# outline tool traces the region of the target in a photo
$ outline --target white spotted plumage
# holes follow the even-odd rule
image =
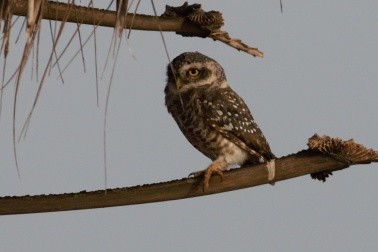
[[[275,157],[271,151],[269,145],[257,124],[255,122],[248,108],[244,102],[229,86],[223,68],[214,60],[197,52],[186,52],[175,58],[168,66],[168,80],[165,90],[165,102],[168,110],[172,115],[182,132],[192,145],[213,161],[206,170],[194,173],[195,176],[205,174],[204,187],[208,187],[209,179],[213,173],[220,174],[231,165],[255,164],[269,160]]]

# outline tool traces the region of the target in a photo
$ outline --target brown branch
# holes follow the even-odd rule
[[[149,15],[137,14],[128,14],[120,21],[119,13],[112,11],[69,4],[45,0],[44,6],[42,12],[43,19],[53,20],[77,23],[80,16],[80,24],[95,25],[109,27],[113,27],[121,22],[124,23],[126,29],[156,31],[175,32],[183,36],[208,37],[222,42],[232,47],[258,57],[263,57],[263,53],[256,48],[251,47],[247,45],[240,40],[231,38],[227,32],[219,30],[223,23],[222,13],[215,11],[206,12],[202,9],[200,4],[196,4],[188,5],[186,1],[182,6],[176,7],[166,6],[166,10],[161,16],[157,17]],[[27,16],[28,7],[27,0],[13,0],[12,10],[14,15],[23,16]]]
[[[138,186],[104,190],[88,192],[84,191],[77,193],[71,193],[52,195],[48,195],[5,197],[0,197],[0,215],[35,213],[99,208],[139,204],[182,199],[219,193],[251,187],[273,182],[268,180],[265,163],[255,166],[236,169],[231,170],[224,173],[224,177],[221,184],[218,177],[212,177],[209,189],[205,192],[202,191],[201,178],[189,178],[167,182]],[[350,165],[362,163],[378,162],[378,152],[366,148],[361,145],[354,143],[352,140],[344,141],[327,137],[320,137],[316,135],[309,139],[309,143],[310,149],[301,151],[297,153],[275,160],[275,176],[273,181],[276,182],[309,174],[340,170],[346,168]],[[317,146],[333,146],[326,150]],[[363,160],[349,158],[354,157],[358,156],[363,157]],[[336,151],[339,158],[333,158]],[[345,158],[340,158],[342,154]],[[350,160],[347,162],[342,160]]]
[[[77,23],[79,16],[81,25],[82,24],[103,26],[106,27],[115,27],[117,16],[117,11],[112,11],[75,5],[70,7],[70,4],[52,1],[46,1],[42,13],[43,19],[60,21],[64,20],[67,22]],[[125,24],[125,28],[139,30],[159,31],[159,24],[162,31],[179,31],[184,20],[183,18],[168,19],[164,18],[156,18],[155,16],[138,14],[133,18],[134,14],[127,14]],[[22,16],[26,16],[28,8],[28,0],[15,0],[14,5],[12,10],[14,15]]]

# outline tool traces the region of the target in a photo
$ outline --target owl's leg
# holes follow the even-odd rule
[[[220,176],[222,182],[223,176],[223,171],[227,169],[228,165],[228,163],[222,158],[220,158],[215,160],[207,167],[207,169],[200,171],[190,173],[189,177],[190,176],[196,177],[201,176],[203,176],[203,191],[204,191],[209,187],[209,183],[211,176],[215,174],[216,175]]]

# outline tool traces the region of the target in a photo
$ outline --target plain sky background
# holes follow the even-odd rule
[[[91,210],[8,216],[0,216],[0,251],[355,251],[378,251],[378,164],[351,167],[336,173],[325,183],[312,180],[307,176],[263,186],[209,196],[169,202]],[[368,147],[378,150],[378,1],[295,1],[283,0],[284,12],[280,13],[279,1],[224,1],[208,0],[203,3],[204,10],[218,10],[222,12],[226,24],[223,28],[233,36],[264,51],[265,59],[256,58],[209,39],[185,38],[170,32],[164,34],[171,59],[184,51],[199,51],[217,60],[224,67],[229,83],[246,101],[269,142],[273,151],[278,157],[296,152],[306,148],[307,139],[316,133],[347,139],[352,138]],[[14,83],[5,89],[3,96],[3,109],[0,120],[0,196],[14,195],[59,193],[104,189],[103,140],[104,103],[111,70],[108,66],[99,88],[100,106],[96,107],[96,92],[94,68],[94,49],[92,40],[84,49],[86,71],[84,75],[81,57],[77,57],[64,74],[64,84],[59,80],[57,68],[53,68],[45,83],[26,138],[17,143],[21,179],[18,179],[12,153],[12,111]],[[165,108],[163,91],[165,84],[167,59],[159,33],[132,31],[128,47],[123,40],[117,64],[110,98],[108,121],[108,187],[112,188],[164,181],[186,177],[190,172],[205,168],[210,161],[188,143]],[[19,132],[32,103],[37,85],[29,66],[23,76],[17,107],[17,132]],[[7,64],[7,79],[13,72],[23,48],[24,34],[15,45],[22,19],[12,31],[11,46]],[[112,37],[112,29],[100,27],[97,31],[97,54],[101,73]],[[48,22],[44,21],[39,50],[41,74],[51,50],[51,40]],[[61,62],[62,68],[79,48],[77,35]],[[57,51],[62,51],[76,26],[69,23]],[[178,5],[183,2],[171,1],[154,1],[159,13],[163,13],[165,4]],[[150,1],[141,1],[141,13],[152,13]],[[83,40],[90,34],[92,27],[86,26],[81,28]],[[4,58],[2,54],[0,62],[3,68]],[[136,56],[134,60],[129,50]]]

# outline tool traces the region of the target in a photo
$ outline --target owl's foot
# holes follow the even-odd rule
[[[212,175],[219,175],[222,183],[223,177],[223,172],[227,167],[227,163],[226,163],[223,161],[218,161],[216,160],[210,164],[206,170],[203,170],[190,173],[189,176],[197,177],[202,176],[203,176],[203,191],[205,191],[209,186],[209,182]]]

